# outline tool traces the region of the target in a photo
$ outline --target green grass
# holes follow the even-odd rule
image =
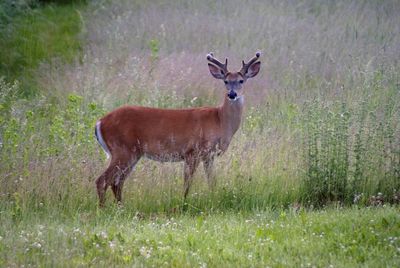
[[[35,213],[27,212],[22,215],[23,221],[13,220],[8,211],[2,210],[0,237],[0,266],[52,266],[59,267],[84,265],[99,266],[191,267],[355,267],[397,267],[400,262],[400,216],[398,207],[372,208],[353,208],[349,209],[331,208],[318,211],[272,210],[253,212],[231,213],[178,214],[172,215],[155,214],[144,217],[131,210],[114,208],[101,211],[91,210],[80,210],[67,217],[56,210],[47,211],[38,207]]]
[[[39,5],[33,8],[26,7],[17,12],[7,20],[0,21],[2,25],[0,32],[0,47],[2,48],[0,52],[0,75],[5,76],[8,81],[19,80],[22,84],[21,92],[25,97],[33,94],[40,89],[37,85],[36,72],[41,63],[47,63],[59,64],[64,63],[70,63],[76,59],[76,55],[80,53],[82,49],[82,41],[81,39],[83,23],[80,12],[83,8],[82,4],[78,2],[77,4],[61,5],[63,4],[55,4]],[[6,9],[2,12],[10,12],[18,7],[7,7],[6,1],[0,7]]]

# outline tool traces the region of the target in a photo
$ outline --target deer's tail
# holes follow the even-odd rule
[[[95,135],[97,140],[103,149],[107,156],[107,160],[110,156],[111,155],[106,143],[105,142],[102,136],[101,131],[101,120],[97,121],[95,128]]]

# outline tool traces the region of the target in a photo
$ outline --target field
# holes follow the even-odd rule
[[[399,262],[399,212],[394,208],[354,209],[327,209],[319,211],[273,211],[269,210],[245,212],[206,213],[197,215],[183,214],[168,216],[159,214],[143,218],[128,209],[106,211],[97,213],[89,210],[76,212],[68,218],[52,211],[39,210],[16,225],[10,220],[2,220],[2,228],[13,231],[2,234],[1,242],[2,258],[2,266],[15,266],[28,265],[49,267],[50,266],[102,266],[207,267],[244,267],[248,266],[291,267],[348,267],[355,266],[378,267],[397,267]]]
[[[0,245],[0,266],[97,266],[260,267],[399,267],[400,260],[400,6],[396,0],[374,1],[289,1],[171,1],[167,4],[162,1],[7,1],[0,3]],[[106,208],[98,209],[94,181],[106,167],[107,161],[93,134],[95,122],[108,111],[125,104],[170,108],[215,106],[222,102],[224,94],[223,83],[212,78],[207,67],[206,54],[211,51],[219,58],[229,57],[229,68],[239,69],[242,59],[247,60],[261,50],[261,72],[246,83],[245,109],[241,127],[234,137],[227,152],[216,160],[217,187],[213,192],[208,189],[202,167],[196,172],[194,184],[186,202],[182,199],[182,163],[160,163],[142,159],[124,185],[122,208],[115,205],[111,191],[107,193]]]

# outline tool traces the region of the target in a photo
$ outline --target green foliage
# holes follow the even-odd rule
[[[18,221],[21,217],[22,215],[21,202],[20,197],[18,193],[14,193],[13,197],[14,197],[13,205],[12,207],[11,214],[12,218],[14,221]]]
[[[16,16],[23,14],[30,11],[30,9],[36,6],[37,2],[36,0],[21,0],[17,1],[13,0],[4,0],[0,2],[0,31],[4,30],[13,20]]]
[[[307,117],[304,123],[305,127],[306,149],[306,177],[304,181],[303,193],[305,201],[320,205],[328,202],[337,201],[345,202],[347,195],[347,187],[350,164],[349,159],[349,146],[350,112],[344,103],[333,105],[329,107],[321,105],[319,100],[313,102],[309,105]]]
[[[81,96],[74,94],[70,94],[67,99],[67,105],[64,107],[45,99],[42,100],[41,106],[27,106],[24,100],[14,100],[13,105],[19,112],[9,111],[5,110],[2,114],[0,128],[1,145],[0,158],[2,165],[2,171],[9,176],[17,177],[17,182],[20,177],[30,176],[32,163],[43,161],[62,155],[66,157],[85,153],[87,156],[93,154],[96,143],[94,143],[94,126],[96,121],[105,112],[102,108],[93,102],[89,103],[85,102]],[[9,181],[6,177],[2,179],[3,181],[3,188],[2,192],[8,194],[13,193],[13,181]],[[12,92],[18,89],[18,84],[14,85],[3,83],[3,93]],[[37,131],[45,128],[46,131]],[[3,100],[9,95],[2,95],[6,97],[2,98]]]
[[[159,55],[159,41],[156,39],[151,39],[149,42],[149,49],[150,47],[152,61],[154,61],[158,59]]]
[[[5,75],[8,81],[19,80],[22,85],[20,89],[23,96],[28,96],[37,93],[38,88],[36,82],[35,72],[41,63],[48,63],[57,59],[62,62],[71,62],[76,59],[76,55],[81,51],[82,46],[79,34],[80,34],[82,26],[82,19],[79,11],[75,5],[63,5],[59,6],[49,5],[34,5],[35,1],[22,1],[23,4],[11,4],[11,1],[7,1],[0,5],[0,14],[6,14],[8,15],[0,18],[0,47],[2,48],[0,52],[0,75]]]
[[[0,77],[0,126],[4,124],[6,121],[14,101],[15,101],[17,93],[19,87],[19,83],[16,81],[12,84],[8,83],[5,79],[4,77]]]
[[[83,98],[78,95],[72,94],[68,96],[68,102],[66,108],[55,115],[50,125],[49,132],[49,146],[48,148],[50,155],[59,153],[69,148],[64,145],[72,146],[76,150],[86,150],[93,146],[93,128],[96,121],[104,112],[103,110],[98,107],[95,103],[90,103],[85,106],[83,102]]]
[[[381,86],[351,109],[344,103],[334,103],[327,105],[320,100],[313,101],[306,108],[307,113],[304,119],[304,137],[306,169],[302,190],[303,199],[315,205],[322,205],[330,202],[339,201],[343,203],[366,203],[369,196],[379,193],[384,196],[387,201],[393,201],[393,195],[400,186],[398,167],[400,146],[399,139],[399,104],[395,100],[399,97],[396,89],[392,86],[386,87]],[[375,80],[368,86],[376,87],[379,82]],[[376,76],[374,79],[383,79]]]

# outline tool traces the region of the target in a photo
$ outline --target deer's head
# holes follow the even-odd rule
[[[243,96],[243,86],[247,79],[256,76],[260,70],[260,66],[261,62],[259,60],[260,54],[258,51],[256,54],[248,63],[242,62],[242,67],[240,71],[236,72],[229,72],[227,68],[228,61],[227,57],[224,64],[219,61],[214,57],[213,53],[210,52],[207,56],[207,60],[209,61],[208,66],[211,74],[214,78],[223,80],[227,90],[227,98],[232,101],[235,101],[239,99]]]

